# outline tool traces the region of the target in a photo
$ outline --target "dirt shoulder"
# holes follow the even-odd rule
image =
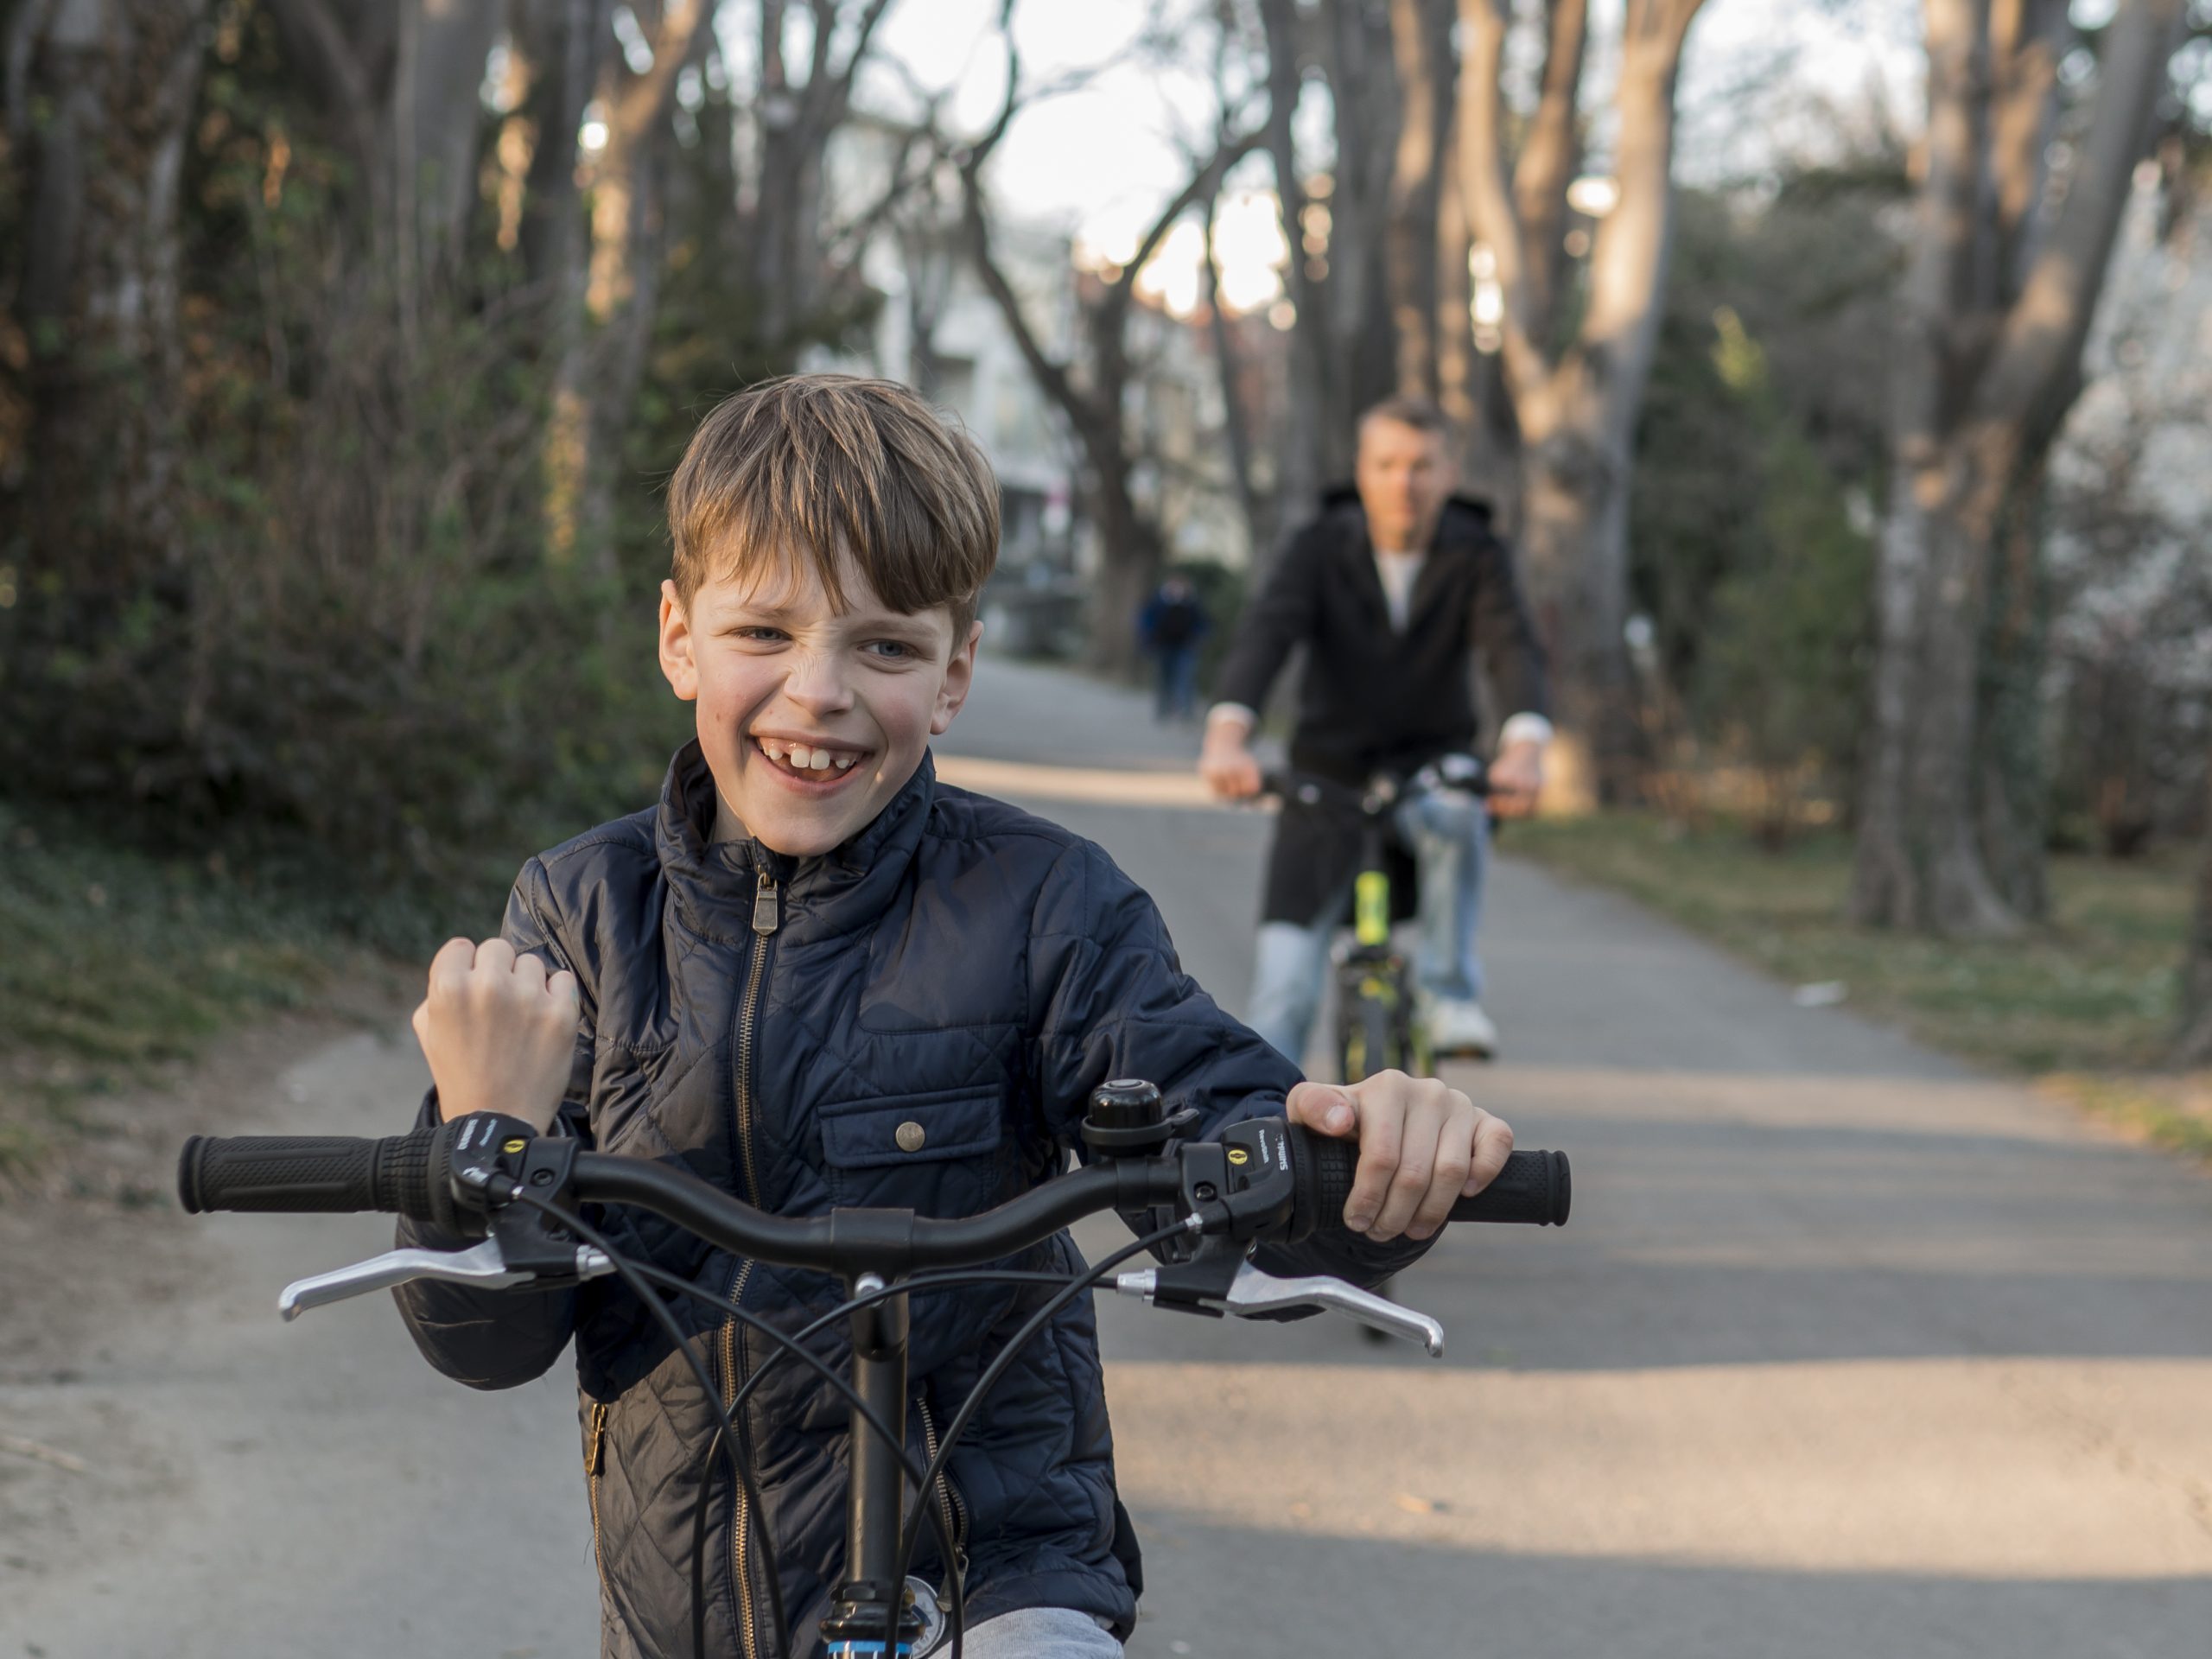
[[[105,1396],[102,1375],[145,1363],[149,1329],[189,1306],[207,1273],[211,1249],[174,1197],[177,1150],[191,1133],[248,1133],[268,1125],[286,1106],[282,1079],[289,1069],[370,1023],[396,1029],[403,1015],[396,1002],[355,1007],[346,1013],[281,1016],[237,1029],[212,1046],[205,1058],[158,1084],[98,1098],[70,1140],[41,1165],[36,1186],[16,1185],[0,1198],[0,1260],[7,1263],[7,1294],[0,1298],[0,1582],[18,1573],[37,1576],[84,1540],[118,1535],[119,1516],[175,1487],[174,1461],[161,1446],[141,1443]]]

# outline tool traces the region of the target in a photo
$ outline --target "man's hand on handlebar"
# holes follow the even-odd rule
[[[1262,787],[1262,769],[1247,745],[1251,726],[1241,715],[1228,709],[1217,709],[1208,718],[1198,766],[1199,773],[1217,797],[1226,799],[1247,799],[1258,794]]]
[[[1344,1219],[1346,1226],[1380,1243],[1402,1235],[1425,1241],[1442,1227],[1458,1199],[1477,1194],[1497,1177],[1513,1147],[1513,1131],[1504,1121],[1475,1106],[1465,1094],[1437,1080],[1384,1071],[1351,1086],[1301,1082],[1288,1094],[1287,1118],[1313,1131],[1338,1138],[1357,1137],[1361,1155]]]
[[[1501,817],[1522,817],[1533,814],[1542,787],[1543,744],[1523,740],[1503,747],[1488,769],[1488,801],[1491,810]]]
[[[578,988],[574,975],[564,969],[548,975],[543,962],[495,938],[477,944],[456,937],[442,947],[431,963],[427,995],[412,1016],[412,1024],[431,1069],[443,1119],[483,1111],[504,1113],[544,1129],[552,1123],[569,1080],[580,1013]]]

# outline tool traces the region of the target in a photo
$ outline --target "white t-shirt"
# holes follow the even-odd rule
[[[1427,556],[1424,551],[1389,551],[1379,547],[1375,548],[1376,566],[1385,595],[1393,630],[1402,634],[1409,625],[1411,599],[1417,579]]]

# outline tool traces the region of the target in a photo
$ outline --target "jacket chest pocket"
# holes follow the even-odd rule
[[[819,1115],[823,1161],[832,1197],[841,1205],[910,1208],[925,1214],[951,1217],[971,1214],[997,1201],[1003,1181],[1007,1138],[1003,1094],[996,1086],[823,1107]]]

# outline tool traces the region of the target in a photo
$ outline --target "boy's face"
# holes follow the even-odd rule
[[[767,563],[702,583],[686,608],[671,582],[663,582],[660,663],[677,697],[696,702],[696,730],[719,795],[716,840],[748,834],[775,852],[801,856],[829,852],[873,820],[912,777],[931,735],[946,731],[969,690],[979,624],[956,646],[949,607],[908,614],[887,608],[849,557],[838,572],[849,606],[836,610],[812,565],[795,559],[783,569]]]

